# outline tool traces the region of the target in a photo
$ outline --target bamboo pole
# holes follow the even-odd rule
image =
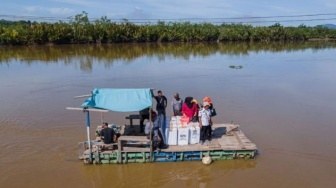
[[[81,98],[91,97],[92,95],[93,94],[89,94],[85,95],[75,96],[74,99]]]
[[[150,116],[149,114],[150,128],[150,134],[149,132],[150,136],[150,162],[152,162],[153,158],[152,160],[153,150],[152,133],[153,124],[152,119],[152,108],[149,109]]]
[[[152,162],[153,158],[152,160],[153,150],[153,144],[152,139],[153,141],[152,134],[153,123],[152,120],[152,114],[153,104],[152,102],[152,106],[149,110],[150,116],[149,114],[150,128],[150,134],[149,132],[150,136],[150,162]],[[150,88],[151,94],[153,99],[154,95],[153,90],[155,90],[155,88]]]
[[[99,109],[95,109],[89,108],[91,109],[86,109],[85,110],[90,111],[99,112],[108,112],[108,110]],[[83,111],[84,109],[82,108],[74,107],[66,107],[67,110],[78,110]]]
[[[89,112],[91,111],[95,112],[99,112],[103,113],[104,112],[108,112],[108,110],[94,109],[89,109],[85,107],[85,108],[68,107],[65,108],[68,110],[79,110],[84,112],[85,114],[86,112],[86,124],[87,136],[87,140],[89,148],[89,163],[91,163],[93,162],[92,149],[90,134],[90,114]],[[99,150],[98,153],[99,155]]]
[[[89,111],[85,110],[84,111],[86,114],[86,119],[87,135],[87,139],[89,147],[89,163],[93,163],[92,150],[91,140],[90,135],[90,118]]]
[[[104,116],[102,111],[101,114],[101,123],[104,123]]]

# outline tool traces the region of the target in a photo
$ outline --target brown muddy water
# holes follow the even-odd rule
[[[47,187],[219,187],[324,187],[336,187],[336,159],[336,43],[316,43],[282,44],[136,44],[101,46],[78,45],[70,46],[0,47],[0,187],[22,187],[26,188]],[[253,160],[238,160],[216,161],[207,167],[198,161],[193,162],[113,165],[85,165],[78,160],[77,143],[86,139],[85,116],[81,111],[67,111],[65,107],[79,107],[83,99],[73,99],[73,96],[87,94],[95,87],[128,88],[136,88],[147,87],[161,89],[170,101],[176,91],[183,97],[192,96],[199,100],[207,95],[211,96],[218,114],[213,121],[217,123],[237,123],[250,140],[258,145],[259,155]],[[124,119],[127,114],[109,112],[104,118],[109,122],[122,125],[128,122]],[[91,114],[92,138],[95,127],[100,123],[100,114]]]

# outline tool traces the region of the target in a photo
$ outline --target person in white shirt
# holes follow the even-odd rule
[[[210,124],[212,124],[211,113],[210,109],[209,108],[210,104],[208,102],[204,102],[203,104],[203,108],[200,109],[198,114],[199,120],[199,124],[201,129],[200,134],[200,143],[202,146],[205,141],[208,145],[210,142],[209,137],[210,127],[211,129]]]

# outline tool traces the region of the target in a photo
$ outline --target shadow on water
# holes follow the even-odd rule
[[[165,58],[170,57],[185,59],[187,60],[194,56],[203,57],[211,56],[217,53],[222,55],[243,56],[250,53],[273,52],[291,52],[309,50],[315,50],[331,48],[336,48],[336,42],[318,41],[313,42],[289,43],[233,43],[235,42],[227,43],[154,43],[132,44],[91,45],[69,45],[47,46],[16,46],[14,47],[0,46],[0,64],[10,63],[12,59],[30,64],[31,64],[37,61],[45,63],[58,63],[62,60],[66,66],[68,65],[79,62],[81,71],[91,71],[93,66],[93,61],[104,64],[107,68],[116,62],[121,61],[124,63],[130,63],[136,59],[142,57],[152,57],[157,56],[159,60],[164,61]],[[229,67],[233,69],[238,67]]]

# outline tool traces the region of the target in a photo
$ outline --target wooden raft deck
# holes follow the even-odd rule
[[[149,141],[143,134],[127,130],[127,126],[121,130],[123,135],[119,138],[118,142],[107,147],[101,147],[103,142],[93,142],[93,149],[92,153],[95,163],[117,163],[140,162],[150,162],[150,158],[152,158],[152,162],[170,162],[190,160],[200,160],[205,156],[210,156],[215,160],[234,159],[238,158],[253,159],[257,151],[257,146],[249,140],[239,128],[239,125],[229,124],[216,124],[212,125],[213,133],[212,139],[210,144],[191,144],[182,146],[176,145],[170,145],[167,149],[157,150],[153,152],[153,156],[150,156]],[[80,158],[87,161],[90,153],[87,149]],[[131,133],[130,136],[124,134],[126,133]],[[133,136],[138,135],[140,136]]]
[[[226,135],[226,130],[228,130],[228,127],[232,126],[234,124],[215,124],[212,126],[213,130],[213,137],[210,144],[208,146],[205,142],[203,145],[199,144],[193,144],[182,146],[169,146],[169,148],[161,150],[164,151],[170,152],[181,151],[198,151],[219,150],[257,150],[257,146],[248,139],[241,130],[235,131],[232,132],[232,135]]]

